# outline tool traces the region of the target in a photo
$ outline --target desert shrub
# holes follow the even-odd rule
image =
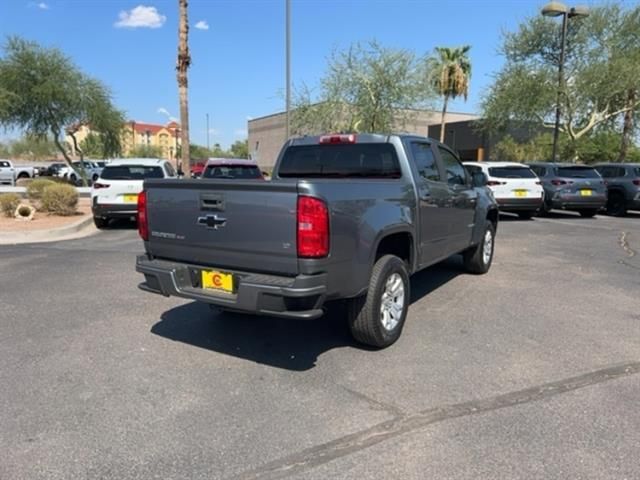
[[[32,203],[36,203],[42,199],[44,189],[47,187],[55,184],[55,182],[49,179],[35,179],[30,182],[26,187],[27,191],[27,196]]]
[[[21,201],[20,196],[14,193],[6,193],[0,195],[0,209],[6,217],[13,217],[16,209]]]
[[[76,214],[78,201],[78,194],[75,188],[71,185],[59,184],[53,184],[45,188],[41,200],[41,204],[44,211],[58,215],[65,216]]]

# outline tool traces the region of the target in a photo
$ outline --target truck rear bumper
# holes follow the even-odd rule
[[[304,275],[289,277],[260,274],[223,269],[233,275],[236,287],[234,294],[200,288],[198,277],[200,271],[210,269],[205,267],[156,259],[151,260],[145,255],[137,256],[136,271],[145,275],[145,281],[138,286],[142,290],[167,296],[175,296],[200,301],[235,311],[288,318],[311,319],[320,317],[323,313],[322,306],[324,302],[326,290],[326,274]]]

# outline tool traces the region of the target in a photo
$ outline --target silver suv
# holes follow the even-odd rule
[[[640,210],[640,164],[612,163],[594,165],[596,169],[604,179],[607,186],[608,192],[607,213],[616,216],[622,216],[626,214],[627,210]]]

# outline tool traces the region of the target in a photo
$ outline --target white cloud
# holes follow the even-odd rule
[[[253,120],[253,117],[252,116],[248,116],[247,115],[246,120],[249,121]]]
[[[247,135],[247,130],[245,129],[237,129],[234,131],[234,135],[237,137],[246,137]]]
[[[128,11],[120,11],[119,16],[119,20],[113,25],[117,28],[160,28],[166,22],[166,16],[160,14],[155,7],[140,5]]]
[[[214,128],[210,128],[209,130],[209,134],[213,136],[219,136],[221,133],[222,132]]]
[[[177,118],[171,115],[169,111],[165,108],[163,107],[161,107],[157,109],[157,113],[163,114],[164,115],[171,121],[179,123]]]
[[[36,6],[40,9],[44,10],[48,10],[50,8],[49,5],[44,2],[38,2]]]
[[[195,24],[195,28],[198,29],[203,30],[207,30],[209,29],[209,25],[206,20],[200,20]]]

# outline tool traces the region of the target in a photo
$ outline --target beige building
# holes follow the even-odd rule
[[[135,148],[144,146],[157,147],[162,158],[169,160],[175,163],[178,151],[181,144],[179,124],[175,122],[171,122],[166,125],[153,124],[133,121],[129,121],[124,126],[122,136],[122,154],[126,157],[131,155]],[[79,145],[91,132],[91,127],[82,125],[75,134]],[[65,140],[69,145],[70,152],[74,157],[77,154],[71,137],[66,136]]]
[[[286,113],[282,112],[253,119],[248,121],[248,142],[250,158],[254,160],[263,168],[272,168],[286,139]],[[397,131],[412,133],[424,136],[430,136],[429,126],[439,125],[441,120],[441,112],[429,110],[416,110],[404,127]],[[479,119],[478,115],[466,113],[449,112],[445,115],[447,123]]]

